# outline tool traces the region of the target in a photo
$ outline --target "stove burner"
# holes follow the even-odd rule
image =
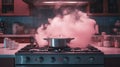
[[[50,47],[49,46],[48,51],[53,52],[68,52],[72,49],[68,47],[60,48],[56,48]]]
[[[35,45],[27,45],[27,46],[23,48],[19,51],[17,52],[32,52],[33,53],[38,52],[36,53],[43,52],[63,52],[61,53],[68,52],[83,52],[87,53],[92,52],[102,52],[96,48],[95,48],[91,46],[90,46],[86,48],[74,48],[66,47],[62,48],[64,47],[59,48],[49,47],[39,47]]]
[[[76,48],[72,48],[71,51],[75,52],[84,51],[89,50],[86,48],[87,49]]]
[[[48,50],[46,49],[31,49],[28,51],[33,52],[48,52]]]

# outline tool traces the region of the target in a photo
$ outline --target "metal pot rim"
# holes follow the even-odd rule
[[[52,39],[71,39],[71,40],[75,38],[44,38],[45,40]]]

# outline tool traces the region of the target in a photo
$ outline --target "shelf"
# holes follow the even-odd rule
[[[89,16],[120,16],[120,13],[88,13]]]
[[[16,13],[12,12],[14,13],[0,13],[0,16],[30,16],[30,14],[28,13],[18,13],[20,14]]]
[[[97,16],[104,16],[106,14],[102,13],[88,13],[89,16],[94,16],[92,15]]]
[[[14,3],[5,3],[3,4],[2,2],[2,5],[14,5]]]

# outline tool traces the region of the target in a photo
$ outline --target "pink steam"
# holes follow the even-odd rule
[[[82,12],[83,11],[76,10],[74,11],[73,12],[69,14],[63,15],[63,17],[59,16],[56,16],[52,19],[48,19],[49,23],[50,24],[43,25],[37,29],[37,32],[39,33],[35,34],[35,38],[37,42],[39,45],[39,47],[43,47],[49,44],[48,43],[45,39],[44,41],[44,38],[49,38],[47,37],[54,38],[58,37],[70,38],[74,38],[73,41],[72,39],[68,45],[69,46],[72,48],[76,48],[77,47],[81,48],[85,48],[89,45],[87,44],[90,44],[92,36],[96,33],[97,33],[97,31],[95,27],[96,23],[96,21],[88,17],[87,14]],[[46,29],[43,29],[45,25]]]

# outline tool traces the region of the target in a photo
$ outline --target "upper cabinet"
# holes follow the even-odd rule
[[[89,0],[89,6],[88,11],[89,9],[88,14],[89,15],[96,15],[107,16],[111,15],[109,16],[118,16],[116,15],[120,16],[120,3],[119,5],[120,1],[120,0]]]
[[[29,16],[30,14],[29,7],[30,6],[22,1],[24,0],[0,0],[0,16]]]
[[[88,1],[88,3],[87,7],[88,7],[86,10],[86,6],[79,7],[82,8],[80,9],[87,12],[89,16],[90,15],[92,15],[96,16],[94,15],[100,16],[98,15],[105,16],[110,16],[108,15],[113,16],[120,16],[120,3],[119,5],[120,1],[120,0],[76,0],[79,1]],[[0,16],[29,16],[32,10],[33,11],[34,11],[33,7],[31,11],[31,7],[30,9],[31,5],[30,3],[33,3],[35,1],[36,4],[36,1],[37,0],[0,0]],[[39,0],[40,2],[37,2],[38,5],[42,5],[40,3],[42,0]],[[42,8],[41,6],[40,8]],[[28,3],[25,3],[26,2]]]

